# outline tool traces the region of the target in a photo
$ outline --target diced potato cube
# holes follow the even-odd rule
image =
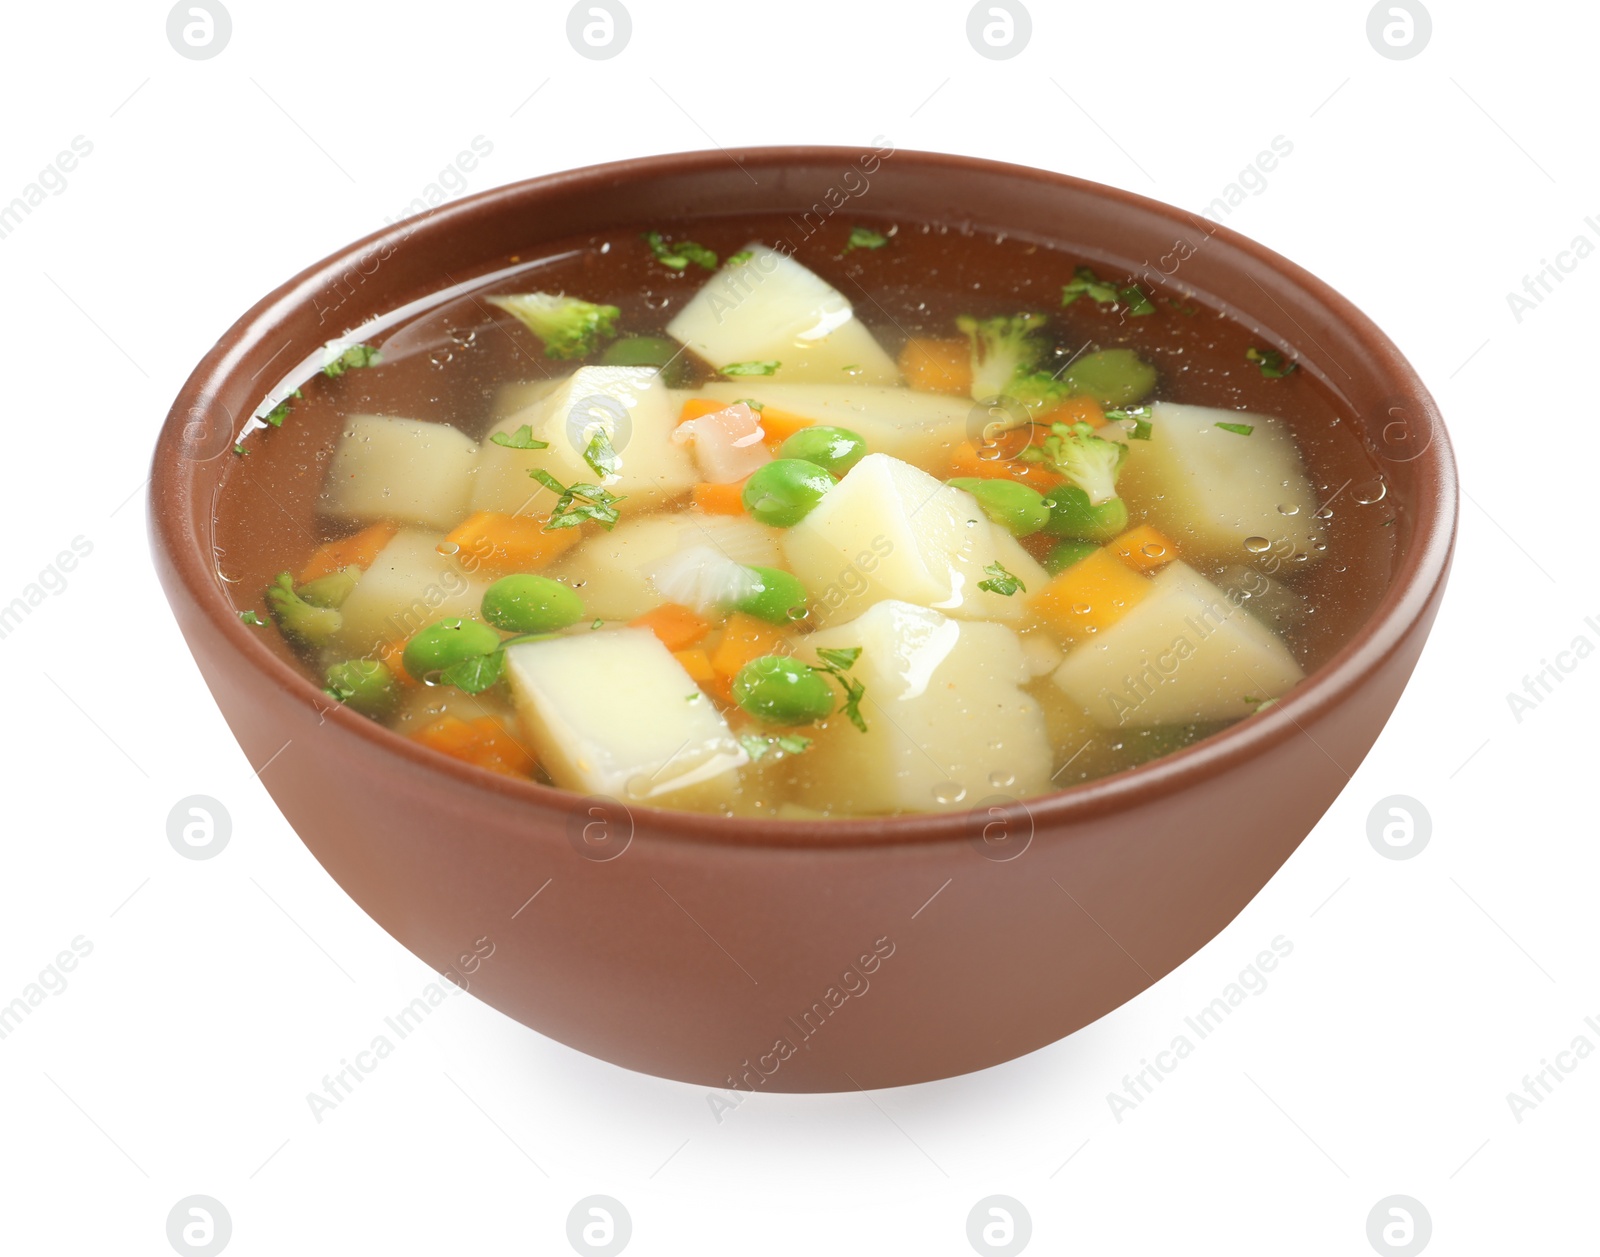
[[[896,599],[939,610],[959,618],[1019,622],[1028,615],[1023,595],[1006,596],[978,588],[988,565],[999,562],[1030,590],[1045,586],[1048,576],[1005,530],[990,522],[970,493],[945,485],[914,466],[881,453],[868,455],[841,480],[808,515],[784,533],[783,548],[791,569],[808,588],[817,624],[855,617],[877,601]]]
[[[1147,594],[1111,625],[1070,650],[1052,680],[1104,728],[1137,727],[1240,718],[1252,714],[1262,702],[1279,697],[1303,678],[1303,671],[1282,640],[1256,618],[1238,609],[1226,594],[1186,564],[1174,561],[1150,580]]]
[[[350,418],[332,457],[321,501],[322,509],[330,515],[360,521],[387,519],[438,529],[449,529],[467,513],[478,452],[477,442],[447,424],[363,414]]]
[[[743,263],[724,266],[705,283],[670,322],[665,330],[718,370],[732,364],[759,361],[779,361],[774,380],[895,385],[899,380],[898,367],[855,316],[849,299],[794,259],[757,242],[746,246],[752,256]]]
[[[572,586],[583,600],[588,615],[614,620],[632,620],[668,600],[652,583],[649,570],[663,559],[690,547],[708,545],[739,564],[781,567],[775,531],[744,517],[680,512],[622,521],[610,532],[598,532],[546,569],[545,574]]]
[[[956,620],[904,601],[879,601],[858,618],[798,639],[799,657],[815,665],[819,649],[860,647],[861,653],[847,674],[866,686],[861,711],[869,730],[863,734],[839,710],[822,725],[804,731],[815,738],[812,747],[792,760],[802,799],[826,799],[837,813],[971,809],[996,796],[1019,799],[1048,790],[1052,756],[1040,705],[1020,688],[1030,677],[1022,646],[1015,631],[999,624]]]
[[[857,383],[812,384],[776,382],[763,378],[709,382],[695,391],[693,395],[730,402],[748,397],[775,409],[816,423],[852,429],[865,439],[869,452],[888,454],[907,461],[941,467],[968,437],[973,412],[973,400],[892,387],[878,387]]]
[[[565,375],[523,381],[512,381],[500,385],[496,391],[490,410],[491,420],[497,424],[501,421],[521,412],[541,401],[563,383]]]
[[[543,469],[565,486],[574,483],[598,484],[614,494],[630,499],[623,511],[637,511],[686,493],[698,479],[688,451],[670,439],[679,417],[657,370],[647,367],[590,366],[579,369],[540,399],[497,423],[491,433],[512,434],[526,424],[535,439],[548,443],[543,450],[513,450],[486,439],[479,455],[471,509],[512,514],[551,509],[555,495],[530,477],[532,469]],[[594,434],[604,429],[618,457],[615,473],[601,477],[582,457]]]
[[[557,786],[630,803],[713,809],[730,798],[737,784],[737,770],[749,759],[718,710],[652,631],[621,627],[514,645],[506,649],[506,669],[522,727]]]
[[[1150,439],[1126,441],[1129,451],[1118,480],[1118,490],[1135,517],[1143,518],[1166,534],[1187,558],[1229,563],[1251,563],[1272,554],[1300,553],[1314,560],[1320,553],[1312,544],[1321,537],[1321,523],[1314,517],[1319,505],[1291,434],[1280,419],[1252,413],[1160,402],[1152,406]],[[1216,427],[1223,422],[1251,426],[1249,436]],[[1109,425],[1101,435],[1126,439],[1119,426]]]
[[[335,640],[348,657],[366,655],[388,642],[403,640],[428,624],[447,617],[481,618],[481,599],[487,583],[471,576],[454,557],[439,553],[442,535],[403,529],[379,553],[340,607],[342,626]]]

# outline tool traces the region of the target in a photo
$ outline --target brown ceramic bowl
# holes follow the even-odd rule
[[[1294,264],[1231,232],[1151,200],[1056,174],[957,156],[897,152],[873,169],[861,212],[1025,234],[1134,271],[1187,245],[1182,281],[1294,355],[1347,405],[1384,469],[1394,507],[1396,558],[1376,609],[1342,649],[1278,706],[1172,756],[1009,810],[1007,842],[984,844],[981,818],[955,813],[875,820],[751,822],[638,808],[630,815],[589,815],[578,796],[453,762],[328,701],[266,634],[241,624],[218,577],[217,523],[262,501],[223,483],[245,463],[227,449],[276,376],[348,328],[553,241],[597,229],[666,225],[706,213],[816,212],[847,169],[865,170],[855,149],[775,148],[663,156],[558,174],[472,196],[356,243],[298,275],[243,316],[202,360],[174,404],[154,453],[150,519],[156,565],[183,634],[226,720],[266,786],[304,842],[352,898],[408,949],[508,1015],[561,1042],[629,1068],[710,1086],[811,1092],[905,1084],[975,1071],[1047,1045],[1112,1010],[1192,955],[1242,909],[1312,828],[1373,744],[1409,678],[1441,599],[1453,546],[1458,493],[1452,455],[1432,398],[1393,344],[1344,298]],[[310,525],[318,476],[313,471],[275,480],[276,526]]]

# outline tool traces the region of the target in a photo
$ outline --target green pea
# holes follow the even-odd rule
[[[867,450],[864,438],[851,430],[839,427],[817,425],[804,428],[794,433],[781,444],[777,452],[779,458],[798,459],[815,464],[835,476],[842,476],[866,455]]]
[[[585,610],[581,599],[571,588],[551,578],[534,574],[518,574],[503,577],[489,586],[482,599],[482,611],[486,620],[504,630],[519,634],[549,633],[575,624],[584,618]]]
[[[663,369],[663,383],[671,387],[679,387],[690,382],[690,368],[679,344],[668,337],[639,335],[622,337],[608,345],[597,359],[601,365],[630,366],[651,366]]]
[[[734,609],[775,624],[784,624],[805,618],[808,610],[807,595],[804,585],[791,573],[777,569],[753,565],[748,570],[760,579],[760,585],[732,604]]]
[[[381,661],[358,658],[331,665],[326,672],[327,694],[366,716],[381,719],[393,709],[400,696],[400,688],[391,670]]]
[[[1074,540],[1064,540],[1057,543],[1045,558],[1042,565],[1052,574],[1058,573],[1101,548],[1093,542]]]
[[[742,493],[742,501],[748,513],[760,523],[781,527],[791,527],[807,515],[837,483],[837,479],[826,470],[808,461],[792,458],[778,458],[760,467],[746,480]]]
[[[1127,406],[1139,402],[1154,389],[1157,377],[1155,368],[1143,360],[1131,349],[1120,348],[1089,353],[1075,360],[1060,377],[1074,394],[1090,396],[1105,406]]]
[[[1029,486],[1003,478],[956,478],[948,483],[972,494],[990,520],[1002,526],[1017,537],[1030,535],[1045,527],[1052,515],[1042,494]]]
[[[1076,485],[1064,484],[1052,489],[1045,501],[1050,511],[1050,519],[1043,530],[1052,535],[1094,542],[1107,542],[1127,529],[1129,512],[1122,498],[1112,498],[1097,506],[1091,505],[1087,493]]]
[[[420,630],[407,643],[402,656],[402,662],[407,672],[418,681],[423,681],[430,675],[470,657],[489,653],[500,647],[500,638],[493,628],[474,620],[450,618],[439,621]]]
[[[834,691],[824,675],[795,659],[780,655],[767,655],[753,660],[740,669],[731,686],[735,702],[747,712],[769,723],[794,726],[808,724],[828,716],[834,708]]]

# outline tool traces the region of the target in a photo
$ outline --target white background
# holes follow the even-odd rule
[[[232,0],[232,42],[213,60],[183,59],[167,42],[162,4],[8,5],[0,93],[0,204],[17,194],[79,134],[94,151],[0,246],[0,336],[6,367],[0,604],[20,594],[78,536],[93,553],[4,640],[6,815],[0,895],[0,1003],[11,1000],[80,934],[94,951],[0,1046],[0,1248],[15,1253],[168,1254],[167,1211],[193,1192],[221,1200],[234,1221],[229,1253],[563,1253],[568,1209],[593,1192],[625,1203],[637,1254],[967,1254],[967,1211],[994,1192],[1023,1202],[1037,1252],[1366,1254],[1368,1210],[1394,1192],[1425,1204],[1437,1253],[1592,1251],[1600,1054],[1582,1061],[1519,1123],[1505,1097],[1580,1034],[1600,1048],[1600,964],[1595,945],[1594,708],[1600,661],[1586,660],[1519,722],[1505,696],[1581,634],[1598,644],[1592,375],[1600,258],[1589,258],[1519,323],[1506,296],[1581,233],[1600,245],[1592,70],[1597,20],[1572,6],[1434,4],[1432,42],[1409,61],[1381,57],[1367,41],[1365,3],[1034,5],[1032,43],[1012,61],[975,54],[963,4],[632,5],[633,41],[612,61],[581,58],[565,39],[565,4],[366,5]],[[1062,170],[1201,210],[1280,134],[1294,150],[1227,221],[1326,278],[1374,317],[1418,367],[1447,415],[1466,483],[1456,572],[1432,641],[1394,719],[1339,801],[1270,885],[1222,935],[1154,988],[1064,1043],[972,1077],[874,1094],[756,1097],[718,1123],[702,1089],[638,1076],[548,1042],[469,997],[453,998],[319,1125],[305,1099],[432,976],[351,903],[299,844],[226,731],[171,621],[148,561],[142,479],[166,407],[194,363],[239,313],[297,269],[394,217],[480,134],[494,144],[470,190],[602,160],[681,149],[810,141],[862,145],[881,132],[900,147],[971,153]],[[1278,934],[1294,952],[1143,1104],[1117,1121],[1106,1099]],[[232,813],[231,845],[209,861],[183,860],[166,841],[168,809],[195,792],[215,796]],[[1413,860],[1383,859],[1367,841],[1368,812],[1400,793],[1432,814],[1432,842]]]

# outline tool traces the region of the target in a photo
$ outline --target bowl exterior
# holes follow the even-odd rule
[[[216,580],[206,532],[221,475],[208,425],[229,424],[251,404],[243,377],[286,332],[319,344],[305,310],[367,241],[297,278],[251,312],[212,351],[175,405],[156,456],[150,511],[156,568],[199,669],[246,755],[296,832],[349,895],[403,945],[498,1009],[544,1034],[612,1063],[717,1089],[726,1105],[748,1090],[815,1091],[908,1084],[984,1068],[1047,1045],[1116,1008],[1194,953],[1237,914],[1310,831],[1373,744],[1412,671],[1442,597],[1455,524],[1454,468],[1433,406],[1391,344],[1332,292],[1267,252],[1222,232],[1234,263],[1303,296],[1299,312],[1333,353],[1361,354],[1373,398],[1393,400],[1423,418],[1427,441],[1393,457],[1397,486],[1415,505],[1402,525],[1405,564],[1373,627],[1279,710],[1150,767],[988,816],[760,827],[643,809],[627,814],[442,760],[340,708],[262,649],[236,621]],[[452,264],[459,275],[513,239],[515,212],[545,209],[552,238],[645,174],[646,202],[691,205],[731,183],[717,155],[694,154],[542,180],[475,198],[421,229],[438,243],[378,272],[360,299],[381,312]],[[1041,236],[1055,222],[1063,243],[1106,236],[1131,258],[1182,227],[1180,212],[1081,182],[965,159],[906,154],[885,204],[961,214],[1001,196],[993,215],[1027,218]],[[832,150],[766,150],[742,159],[758,170],[828,169],[843,158]],[[1207,292],[1229,292],[1220,245]],[[778,180],[762,208],[793,197]],[[462,245],[469,227],[489,242]]]

